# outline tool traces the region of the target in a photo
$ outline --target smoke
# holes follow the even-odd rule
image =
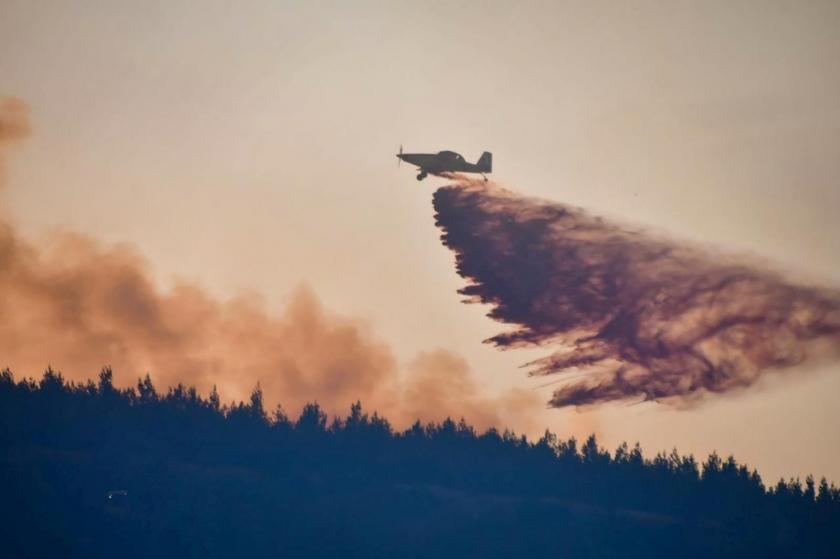
[[[457,272],[470,283],[460,291],[468,301],[493,305],[488,316],[515,327],[486,341],[501,347],[556,345],[559,350],[528,365],[535,376],[576,371],[583,376],[556,389],[550,404],[559,407],[628,399],[690,402],[708,393],[725,393],[752,385],[770,370],[788,370],[810,358],[840,358],[840,292],[793,285],[776,274],[689,244],[666,241],[609,222],[573,207],[518,196],[495,185],[453,177],[460,180],[434,193],[437,224],[443,230],[442,241],[456,254]]]
[[[529,432],[535,432],[539,429],[532,416],[534,409],[539,406],[539,397],[532,390],[512,389],[498,397],[491,398],[481,393],[466,361],[458,355],[444,350],[419,353],[408,366],[409,377],[404,390],[404,410],[400,413],[407,418],[422,416],[435,421],[441,421],[447,417],[468,417],[473,424],[480,427],[517,425],[519,429]]]
[[[395,378],[396,362],[388,347],[365,333],[360,324],[328,314],[309,290],[299,289],[282,315],[271,317],[258,301],[245,298],[224,302],[216,301],[196,286],[182,284],[165,293],[157,290],[150,279],[146,264],[129,246],[104,248],[91,239],[68,233],[56,235],[49,244],[37,247],[21,239],[6,225],[0,233],[0,350],[5,365],[26,371],[40,370],[49,362],[79,381],[94,374],[105,364],[113,366],[118,383],[127,386],[147,371],[159,385],[188,384],[206,392],[215,383],[226,397],[243,399],[258,381],[267,397],[295,409],[315,398],[329,410],[344,410],[357,398],[381,402]]]
[[[30,131],[28,115],[28,105],[23,101],[14,97],[0,97],[0,189],[4,186],[6,177],[4,153],[7,145],[17,142],[25,138],[29,135]]]
[[[529,418],[540,406],[530,394],[493,396],[479,393],[465,361],[443,350],[421,355],[402,373],[391,348],[371,333],[361,321],[336,315],[325,309],[310,288],[298,288],[283,311],[275,315],[255,296],[219,301],[194,284],[182,283],[165,292],[151,280],[150,265],[131,245],[106,246],[92,238],[70,232],[57,233],[37,244],[20,236],[11,224],[0,222],[0,368],[4,367],[31,375],[50,364],[71,380],[86,381],[107,365],[113,367],[116,385],[129,386],[147,372],[159,388],[182,384],[196,387],[205,394],[215,385],[224,400],[244,400],[258,382],[268,405],[280,404],[293,416],[308,402],[316,401],[330,414],[345,414],[357,399],[403,427],[418,419],[426,421],[463,416],[481,428],[502,424],[528,425]],[[0,162],[8,145],[27,136],[29,129],[26,105],[18,100],[0,99]],[[436,380],[449,377],[445,396]]]
[[[512,420],[521,427],[538,404],[529,392],[517,401],[509,395],[494,397],[480,394],[464,359],[443,350],[418,355],[402,375],[390,347],[371,334],[360,321],[328,313],[311,290],[303,286],[294,293],[284,312],[274,317],[258,299],[245,297],[219,302],[194,285],[182,284],[164,293],[150,279],[148,264],[129,246],[104,247],[90,238],[70,233],[55,234],[49,242],[37,246],[18,237],[8,224],[0,227],[0,365],[23,371],[40,371],[50,362],[69,378],[82,381],[94,375],[104,364],[113,367],[117,385],[128,386],[148,372],[158,386],[191,385],[206,393],[215,384],[224,398],[244,400],[258,382],[269,404],[282,403],[286,411],[295,415],[306,402],[316,401],[331,414],[344,414],[357,399],[403,426],[419,418],[425,421],[464,416],[481,428]]]

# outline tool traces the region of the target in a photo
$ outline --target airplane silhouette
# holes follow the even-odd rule
[[[397,157],[401,160],[419,167],[420,171],[416,178],[421,181],[429,174],[439,175],[446,172],[480,173],[487,180],[484,174],[492,172],[492,153],[484,152],[475,164],[469,163],[458,153],[451,151],[441,151],[437,153],[404,153],[401,146]]]

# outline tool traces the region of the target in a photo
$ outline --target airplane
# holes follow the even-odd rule
[[[475,164],[469,163],[458,153],[451,151],[441,151],[435,154],[413,153],[404,153],[401,145],[397,156],[400,161],[405,161],[418,167],[421,171],[416,177],[418,181],[423,180],[430,173],[436,175],[447,172],[480,173],[487,182],[487,179],[483,174],[492,172],[492,153],[484,152]]]

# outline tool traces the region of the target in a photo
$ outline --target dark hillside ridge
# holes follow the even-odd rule
[[[480,434],[463,421],[415,426],[396,433],[385,418],[364,413],[357,403],[346,418],[329,420],[316,403],[307,406],[295,422],[279,409],[267,414],[258,387],[249,402],[222,407],[215,392],[206,399],[182,385],[160,395],[147,377],[131,389],[116,389],[107,368],[96,382],[76,386],[49,369],[41,381],[16,380],[9,371],[0,372],[0,555],[7,557],[483,557],[840,557],[840,490],[825,482],[791,480],[766,488],[758,474],[733,460],[712,454],[702,463],[676,452],[646,460],[638,447],[621,446],[612,454],[600,448],[593,436],[580,446],[574,439],[562,441],[549,433],[534,443],[512,433],[492,430]]]

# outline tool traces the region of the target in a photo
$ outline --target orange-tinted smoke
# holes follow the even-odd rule
[[[502,347],[555,344],[562,349],[532,364],[532,373],[543,375],[577,370],[591,373],[556,390],[550,403],[557,407],[630,399],[686,401],[708,393],[723,393],[751,385],[769,370],[788,370],[810,358],[840,358],[840,292],[794,285],[773,273],[684,244],[657,239],[564,205],[522,197],[494,185],[462,180],[435,192],[434,202],[443,242],[455,252],[458,273],[470,282],[461,292],[471,301],[492,304],[491,317],[516,327],[487,341]]]
[[[195,286],[181,285],[163,294],[150,281],[146,263],[129,247],[102,247],[91,239],[71,234],[56,235],[48,246],[37,247],[17,237],[8,225],[0,230],[0,355],[4,365],[29,374],[51,364],[73,379],[93,378],[103,365],[113,366],[118,384],[127,385],[148,372],[160,386],[182,383],[207,391],[214,384],[229,398],[244,398],[259,381],[266,395],[292,409],[317,398],[327,409],[344,410],[358,397],[365,401],[384,401],[384,393],[395,379],[396,364],[389,347],[367,335],[357,323],[327,314],[309,290],[299,290],[283,315],[270,317],[258,302],[243,299],[219,303]]]
[[[106,246],[91,238],[73,233],[58,233],[39,245],[20,237],[11,225],[0,222],[0,368],[8,367],[20,375],[35,375],[50,365],[72,380],[83,381],[96,376],[103,366],[112,366],[117,385],[129,386],[148,373],[160,389],[182,383],[207,393],[215,384],[224,400],[245,400],[258,382],[270,407],[279,403],[293,416],[308,402],[317,401],[328,413],[345,415],[354,401],[361,400],[366,409],[375,409],[399,425],[462,415],[481,428],[515,419],[514,426],[526,425],[529,414],[537,408],[533,400],[506,395],[495,397],[479,394],[465,361],[444,351],[423,355],[402,376],[390,347],[376,338],[357,320],[340,317],[325,310],[309,288],[298,289],[282,313],[271,314],[260,301],[247,297],[219,302],[195,285],[182,284],[164,292],[153,283],[148,264],[131,245]],[[25,103],[3,99],[0,103],[0,159],[8,142],[24,138],[29,130]],[[447,387],[443,395],[439,382]]]
[[[113,367],[117,385],[128,386],[148,372],[157,386],[193,385],[206,394],[214,384],[226,399],[245,399],[258,382],[269,404],[281,403],[286,411],[295,415],[306,402],[317,401],[330,413],[344,415],[354,401],[361,400],[367,409],[375,409],[399,425],[463,416],[479,428],[514,424],[521,429],[529,427],[529,416],[540,407],[533,393],[515,391],[496,398],[480,392],[464,359],[443,350],[418,355],[401,376],[391,348],[371,335],[359,322],[327,313],[310,289],[300,288],[280,316],[270,315],[259,301],[243,298],[220,303],[194,285],[183,284],[163,293],[152,283],[144,260],[129,246],[104,247],[89,238],[68,233],[55,235],[49,244],[36,246],[16,236],[9,225],[0,225],[0,365],[30,374],[51,365],[72,380],[91,379],[105,364]]]
[[[28,116],[29,108],[25,102],[15,97],[0,97],[0,189],[4,186],[6,177],[5,170],[5,150],[8,145],[26,138],[30,134],[30,129]]]
[[[489,397],[481,391],[480,385],[476,383],[466,360],[454,353],[442,349],[430,352],[421,352],[408,365],[408,376],[404,386],[402,409],[397,415],[407,421],[416,416],[439,422],[448,417],[454,418],[467,417],[475,427],[506,427],[515,425],[517,429],[532,433],[540,431],[533,412],[540,407],[540,399],[535,392],[521,389],[511,389],[497,397]]]

